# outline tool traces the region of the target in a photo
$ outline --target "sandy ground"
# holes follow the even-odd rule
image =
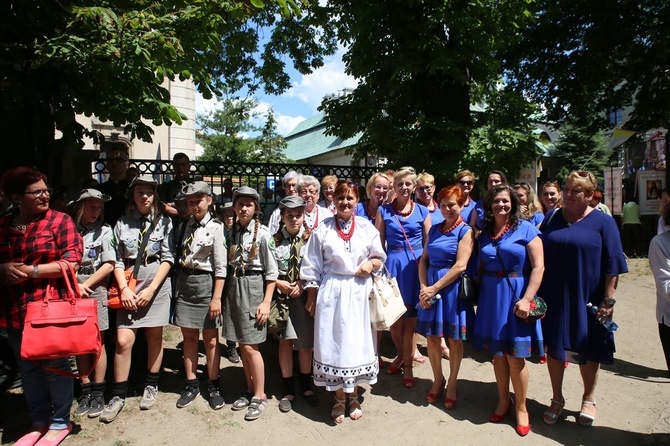
[[[565,386],[566,409],[557,425],[547,427],[540,417],[551,396],[546,365],[529,362],[530,376],[528,403],[533,431],[524,439],[517,436],[512,417],[498,425],[487,421],[496,404],[496,390],[490,358],[467,347],[460,374],[458,407],[446,412],[440,402],[430,406],[424,399],[432,378],[430,364],[415,365],[416,386],[413,390],[402,387],[400,377],[381,373],[377,384],[362,390],[364,416],[358,422],[346,418],[342,425],[335,425],[329,418],[332,396],[321,390],[317,391],[322,403],[316,408],[309,407],[298,398],[293,411],[286,414],[280,413],[277,406],[281,385],[276,354],[276,343],[270,342],[264,346],[269,407],[260,419],[252,422],[243,421],[244,411],[234,412],[229,408],[244,386],[242,367],[221,359],[222,392],[227,404],[222,410],[212,411],[202,396],[189,408],[177,409],[175,403],[184,384],[179,346],[182,337],[173,326],[165,334],[166,347],[158,403],[151,411],[140,411],[138,407],[143,375],[141,366],[133,371],[131,394],[122,413],[113,423],[106,425],[95,419],[74,419],[75,428],[63,445],[208,445],[253,443],[280,445],[316,444],[365,444],[410,445],[437,442],[445,444],[527,444],[603,445],[607,444],[628,445],[670,444],[670,382],[657,333],[654,284],[645,259],[636,259],[629,262],[631,272],[621,277],[615,319],[620,327],[616,335],[617,349],[614,365],[605,367],[600,374],[598,389],[598,418],[592,428],[583,428],[575,422],[580,406],[582,387],[577,365],[570,365],[566,371]],[[0,426],[3,444],[14,442],[27,426],[25,407],[21,394],[14,392],[0,396]],[[382,343],[382,355],[390,361],[394,351],[387,332]],[[443,360],[445,373],[449,363]]]

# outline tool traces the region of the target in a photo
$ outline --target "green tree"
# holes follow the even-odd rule
[[[352,94],[339,98],[325,100],[322,105],[330,132],[344,139],[363,131],[360,151],[387,157],[392,166],[410,164],[435,174],[451,176],[458,168],[463,154],[472,147],[474,160],[480,147],[470,145],[473,130],[483,136],[488,126],[496,127],[496,116],[489,112],[475,117],[471,109],[473,104],[495,103],[500,93],[498,87],[501,76],[501,53],[517,39],[519,30],[527,25],[531,0],[516,2],[504,2],[485,0],[475,2],[434,0],[395,2],[379,1],[330,0],[327,4],[340,40],[347,48],[344,58],[347,73],[358,79],[360,83]],[[499,112],[518,113],[505,121],[518,123],[512,129],[513,137],[499,137],[490,153],[500,150],[516,150],[524,128],[529,120],[524,107],[498,107]],[[517,95],[514,104],[524,102],[523,97]],[[522,164],[508,166],[509,171],[518,169]],[[515,92],[505,92],[509,98]],[[355,153],[360,158],[366,153]]]
[[[202,156],[198,159],[205,161],[234,162],[256,162],[260,163],[287,162],[283,154],[286,144],[283,138],[277,134],[275,121],[272,110],[269,111],[263,126],[253,125],[252,120],[262,117],[254,110],[258,104],[257,100],[249,99],[225,99],[217,109],[203,116],[197,118],[201,131],[199,138],[205,149]]]
[[[559,179],[564,179],[572,170],[587,170],[595,174],[597,178],[602,178],[602,173],[605,168],[610,165],[610,157],[611,153],[608,149],[607,140],[603,132],[598,132],[594,133],[590,129],[573,124],[566,124],[560,128],[561,137],[556,146],[556,152],[559,158],[562,160],[563,166],[557,175]]]
[[[670,2],[651,0],[628,1],[624,0],[612,0],[603,2],[562,0],[537,0],[533,11],[534,21],[522,32],[522,39],[508,50],[505,60],[507,75],[513,86],[544,107],[549,120],[557,123],[572,122],[580,126],[588,126],[590,131],[610,125],[605,118],[608,110],[632,107],[632,119],[625,127],[641,130],[662,126],[670,127],[670,85],[667,80],[670,69],[670,37],[667,31],[670,24]]]
[[[152,126],[180,122],[185,118],[170,102],[169,92],[161,85],[165,79],[193,79],[199,91],[207,98],[222,91],[236,91],[245,86],[252,92],[260,88],[270,93],[278,93],[291,86],[285,70],[286,60],[291,60],[301,74],[323,64],[323,55],[335,49],[326,31],[320,32],[320,39],[316,40],[318,17],[307,4],[298,0],[168,0],[157,2],[142,0],[113,1],[99,0],[48,1],[44,0],[11,0],[0,4],[0,129],[5,139],[4,144],[12,149],[2,165],[28,164],[55,167],[66,152],[81,146],[83,136],[91,132],[75,121],[75,114],[95,115],[125,129],[131,136],[151,141]],[[56,142],[54,128],[63,135]]]

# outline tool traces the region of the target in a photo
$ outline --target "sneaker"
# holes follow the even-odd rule
[[[74,412],[74,416],[81,416],[85,415],[89,413],[92,396],[89,392],[88,394],[82,394],[79,398],[77,402],[77,407]]]
[[[229,347],[227,353],[226,351],[226,356],[228,360],[232,363],[239,363],[240,361],[240,357],[239,355],[236,347]]]
[[[118,415],[124,406],[125,404],[125,399],[121,398],[118,396],[114,396],[110,401],[104,408],[99,418],[101,422],[108,423],[113,421]]]
[[[250,405],[252,397],[253,397],[253,393],[249,392],[250,391],[245,391],[232,405],[232,410],[242,410],[246,408]]]
[[[209,396],[208,400],[210,407],[214,410],[218,410],[224,407],[225,403],[223,398],[220,394],[218,388],[211,388],[209,391]]]
[[[157,387],[152,386],[148,385],[144,389],[143,395],[140,404],[140,410],[147,410],[151,408],[156,404],[157,400],[157,393],[158,391]]]
[[[104,396],[101,392],[100,394],[93,394],[90,403],[90,409],[88,412],[88,418],[94,418],[100,416],[103,411],[105,406],[104,401]]]
[[[200,393],[199,387],[192,388],[187,386],[181,394],[176,404],[177,408],[184,408],[192,404],[195,399]]]

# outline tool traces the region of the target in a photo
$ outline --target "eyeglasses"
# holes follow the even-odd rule
[[[594,187],[597,186],[597,182],[593,174],[587,171],[575,171],[575,172],[579,177],[584,178],[588,178],[589,181]]]
[[[47,189],[41,189],[33,191],[24,192],[25,195],[31,195],[35,198],[39,198],[46,194],[46,195],[50,196],[53,195],[53,191],[52,187]]]
[[[316,190],[315,190],[304,189],[300,190],[300,195],[316,195],[318,194]]]
[[[469,181],[460,180],[457,182],[461,185],[466,186],[470,186],[474,184],[474,182],[473,180]]]
[[[417,188],[419,192],[424,192],[432,190],[434,186],[430,185],[425,185],[427,186],[421,186]]]

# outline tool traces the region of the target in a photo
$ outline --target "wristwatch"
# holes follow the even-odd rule
[[[611,307],[615,305],[616,303],[616,299],[609,297],[604,297],[603,300],[603,302],[607,305]]]
[[[33,279],[36,279],[40,277],[40,274],[38,265],[33,265],[33,269],[32,276]]]

